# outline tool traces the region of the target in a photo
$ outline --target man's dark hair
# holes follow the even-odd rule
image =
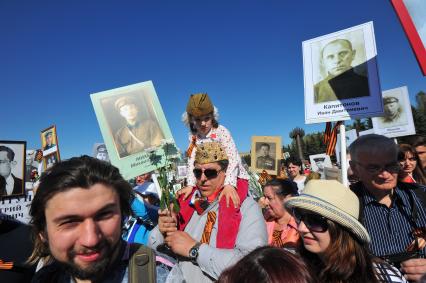
[[[261,148],[265,146],[269,149],[267,150],[270,150],[270,145],[267,143],[263,143],[260,145],[260,149]]]
[[[1,145],[0,148],[0,152],[5,151],[7,152],[7,156],[9,160],[9,161],[13,161],[15,156],[15,155],[14,151],[10,148],[6,146]]]
[[[298,188],[296,183],[292,181],[288,180],[277,179],[273,179],[268,181],[267,181],[263,187],[264,188],[268,186],[271,186],[275,188],[275,193],[280,196],[283,197],[288,196],[286,195],[297,196],[298,194]]]
[[[292,156],[290,157],[286,160],[286,166],[288,167],[290,164],[291,163],[294,165],[301,167],[302,167],[302,161],[297,157]]]
[[[222,161],[218,161],[219,166],[220,166],[222,171],[226,172],[227,168],[229,164],[229,161],[227,160],[220,160]]]
[[[31,223],[33,227],[34,249],[29,261],[34,262],[39,258],[48,254],[46,244],[40,240],[39,233],[45,231],[46,225],[45,211],[47,202],[57,194],[76,188],[90,189],[94,184],[101,184],[113,188],[119,197],[121,213],[123,217],[132,215],[131,204],[133,197],[133,192],[130,185],[120,174],[117,168],[106,162],[87,156],[81,156],[72,158],[68,160],[58,163],[43,173],[40,179],[40,182],[30,208]]]
[[[418,135],[414,136],[411,140],[410,138],[410,144],[414,147],[422,146],[426,146],[426,137],[422,136],[419,136]]]

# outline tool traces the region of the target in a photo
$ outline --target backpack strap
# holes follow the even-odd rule
[[[128,269],[129,283],[156,283],[156,258],[153,250],[150,248],[144,245],[133,243],[130,246],[131,257],[130,257]]]

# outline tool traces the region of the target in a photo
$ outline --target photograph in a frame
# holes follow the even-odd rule
[[[142,91],[129,91],[129,92],[101,99],[101,104],[107,119],[110,132],[114,139],[115,148],[120,158],[126,157],[133,154],[138,153],[149,148],[159,146],[165,137],[159,125],[158,120],[151,108],[147,107],[153,103],[148,96]]]
[[[47,155],[43,156],[43,168],[46,169],[50,168],[51,167],[60,161],[59,155],[58,151],[57,151]]]
[[[105,144],[103,143],[95,143],[93,146],[93,157],[96,157],[94,158],[108,162],[109,162],[109,157],[107,149]]]
[[[25,194],[25,175],[26,153],[26,141],[0,141],[0,197],[11,197],[23,195]]]
[[[375,43],[373,24],[370,22],[302,42],[303,53],[305,100],[305,120],[306,124],[333,121],[338,121],[371,116],[372,115],[379,115],[383,113],[382,105],[380,99],[381,94],[376,61],[377,53]]]
[[[165,166],[166,160],[166,156],[171,154],[168,149],[175,144],[169,127],[155,90],[151,81],[148,81],[95,93],[90,95],[97,119],[111,164],[119,168],[121,173],[126,179],[130,179],[142,174],[153,171],[161,166]]]
[[[265,170],[271,175],[277,175],[278,167],[278,161],[281,160],[282,153],[281,144],[281,137],[271,136],[253,136],[252,139],[251,162],[251,167],[255,169],[257,172],[261,172]]]
[[[383,97],[382,99],[384,107],[384,115],[380,117],[376,117],[372,118],[373,127],[376,134],[384,135],[391,138],[416,134],[415,129],[410,100],[409,99],[408,88],[406,86],[388,90],[383,92]]]
[[[43,155],[46,156],[58,151],[59,151],[58,146],[58,140],[56,126],[53,125],[41,131],[40,135],[42,146]]]

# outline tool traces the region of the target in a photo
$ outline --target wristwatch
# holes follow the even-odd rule
[[[192,261],[196,261],[197,257],[198,257],[199,249],[201,245],[201,243],[197,242],[189,251],[189,257]]]

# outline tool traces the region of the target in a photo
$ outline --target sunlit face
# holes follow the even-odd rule
[[[266,186],[263,190],[265,199],[265,203],[266,213],[275,219],[279,219],[286,215],[288,213],[285,209],[284,206],[284,202],[292,196],[288,195],[288,196],[282,198],[276,194],[276,189],[278,189],[271,186]]]
[[[14,161],[10,161],[7,155],[7,152],[5,151],[1,151],[0,154],[0,175],[5,178],[7,178],[11,173],[12,166],[13,166],[17,163]]]
[[[50,253],[57,261],[68,266],[71,270],[72,276],[81,279],[89,279],[104,271],[107,266],[114,258],[114,252],[120,239],[121,233],[121,216],[119,198],[115,190],[102,184],[96,184],[88,189],[78,188],[72,188],[64,192],[57,193],[51,199],[47,201],[45,210],[46,226],[45,232],[40,234],[41,239],[47,241]]]
[[[426,146],[422,145],[423,146],[418,146],[415,148],[420,160],[420,163],[423,168],[426,168]]]
[[[204,115],[192,118],[194,125],[198,133],[199,133],[203,135],[207,135],[210,131],[212,127],[213,123],[212,121],[213,117],[212,114],[206,114],[208,115]]]
[[[208,197],[213,194],[216,190],[222,188],[224,181],[225,177],[225,173],[221,168],[219,164],[215,162],[211,163],[203,164],[195,164],[194,168],[203,170],[210,169],[216,170],[218,173],[217,177],[208,179],[203,172],[200,179],[196,179],[196,184],[202,196],[207,197]]]
[[[300,175],[300,166],[298,166],[292,163],[289,163],[288,168],[288,173],[290,177],[291,178],[293,179],[299,175]]]
[[[384,111],[386,116],[395,116],[398,112],[399,106],[398,102],[390,102],[392,103],[388,103],[384,104]]]
[[[335,76],[339,75],[351,68],[351,64],[355,56],[355,50],[352,50],[348,44],[344,41],[336,41],[338,42],[331,43],[325,46],[323,50],[323,63],[329,75]]]
[[[407,151],[405,154],[405,158],[403,160],[399,160],[399,162],[401,166],[402,171],[407,174],[411,174],[413,172],[417,165],[417,161],[416,158],[411,152]]]
[[[303,221],[302,221],[298,224],[297,229],[302,239],[304,247],[309,251],[316,254],[320,255],[324,253],[330,244],[331,241],[331,237],[328,229],[324,232],[315,232],[308,229]]]
[[[126,119],[127,120],[137,120],[138,110],[135,104],[131,103],[132,104],[126,104],[120,107],[120,115]]]
[[[359,155],[351,158],[350,165],[354,173],[359,178],[369,191],[373,193],[377,191],[387,191],[391,190],[396,186],[399,169],[399,164],[395,155],[388,151],[383,150],[374,153],[366,151],[357,153]]]
[[[261,156],[269,156],[269,152],[270,150],[268,146],[264,145],[262,146],[261,146],[260,150]]]

